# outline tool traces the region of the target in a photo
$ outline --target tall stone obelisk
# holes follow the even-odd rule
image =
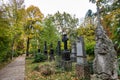
[[[97,80],[117,80],[118,78],[118,72],[117,74],[118,67],[117,60],[117,56],[116,52],[114,48],[114,44],[112,42],[108,37],[103,29],[102,24],[101,26],[100,17],[99,8],[98,4],[100,3],[97,3],[97,19],[98,17],[97,21],[98,19],[96,30],[96,39],[95,52],[94,50],[95,54],[95,58],[93,64],[94,73],[95,73]]]

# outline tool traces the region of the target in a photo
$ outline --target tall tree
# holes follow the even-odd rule
[[[75,29],[76,31],[78,24],[79,26],[79,21],[77,17],[76,19],[75,15],[73,16],[72,16],[68,13],[65,12],[62,14],[59,12],[55,13],[53,16],[53,20],[54,24],[57,28],[57,29],[61,35],[62,34],[65,32],[69,35],[71,40],[75,38],[73,37],[76,37]]]
[[[17,42],[21,36],[22,31],[23,27],[21,26],[23,26],[22,19],[23,21],[24,7],[25,9],[23,2],[24,4],[24,0],[7,0],[5,3],[4,0],[2,2],[2,6],[0,6],[3,11],[5,11],[4,19],[5,18],[7,18],[9,25],[9,30],[10,36],[8,37],[11,37],[11,42],[12,40],[11,44],[12,56],[13,54],[16,46],[14,45],[18,43]]]
[[[42,39],[42,43],[45,43],[43,42],[47,40],[47,43],[50,45],[52,42],[53,44],[54,49],[56,45],[55,41],[56,43],[60,38],[59,34],[53,22],[52,21],[52,16],[48,15],[44,20],[43,22],[44,26],[43,24],[43,30],[41,34]]]
[[[8,59],[10,56],[8,53],[8,52],[10,49],[10,43],[11,41],[9,35],[10,37],[9,30],[8,24],[9,26],[9,24],[7,19],[5,18],[4,17],[5,14],[3,13],[5,12],[0,9],[0,63]]]
[[[30,38],[31,39],[34,34],[33,35],[33,31],[36,32],[38,30],[40,30],[40,25],[39,25],[41,22],[43,18],[43,15],[38,7],[32,5],[30,6],[26,9],[26,23],[28,24],[25,24],[24,29],[27,36],[27,46],[26,53],[28,57],[29,53],[28,51],[29,51]]]

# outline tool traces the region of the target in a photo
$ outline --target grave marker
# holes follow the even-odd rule
[[[54,51],[52,43],[51,42],[50,49],[50,61],[51,61],[55,60],[54,55]]]
[[[84,46],[84,38],[83,37],[79,37],[76,44],[77,50],[77,60],[76,69],[76,73],[79,78],[80,79],[84,79],[82,78],[89,80],[90,80],[90,79],[89,67],[86,60],[86,54]]]
[[[71,60],[74,62],[76,62],[76,52],[77,54],[76,47],[76,42],[73,42],[72,45],[71,56]]]

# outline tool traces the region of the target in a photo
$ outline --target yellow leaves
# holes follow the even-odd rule
[[[69,39],[67,42],[67,46],[69,50],[71,48],[71,44]],[[62,42],[61,45],[61,50],[64,50],[64,42]]]
[[[34,24],[33,27],[38,30],[41,31],[43,30],[43,27],[39,24]]]
[[[40,20],[41,21],[44,16],[43,15],[38,7],[32,5],[28,7],[26,11],[28,16],[28,18],[35,19],[36,20]]]
[[[33,33],[35,33],[43,30],[42,26],[41,25],[41,21],[44,16],[43,15],[38,7],[32,5],[30,6],[26,9],[26,19],[27,29],[27,33],[30,38],[33,38],[35,36],[33,35],[37,35]],[[29,28],[30,24],[32,26],[33,27]]]
[[[33,38],[35,36],[32,34],[27,35],[30,37],[28,38]]]
[[[61,46],[61,50],[64,50],[64,43],[62,41]]]
[[[119,8],[117,9],[116,9],[112,11],[108,14],[103,17],[102,23],[104,27],[104,29],[105,29],[108,36],[112,39],[113,39],[114,33],[115,29],[116,31],[117,25],[119,22],[117,19],[117,17],[120,13],[120,8]]]

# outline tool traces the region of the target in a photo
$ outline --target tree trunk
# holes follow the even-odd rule
[[[30,38],[28,36],[27,43],[27,47],[26,52],[26,56],[29,56],[29,42]]]

